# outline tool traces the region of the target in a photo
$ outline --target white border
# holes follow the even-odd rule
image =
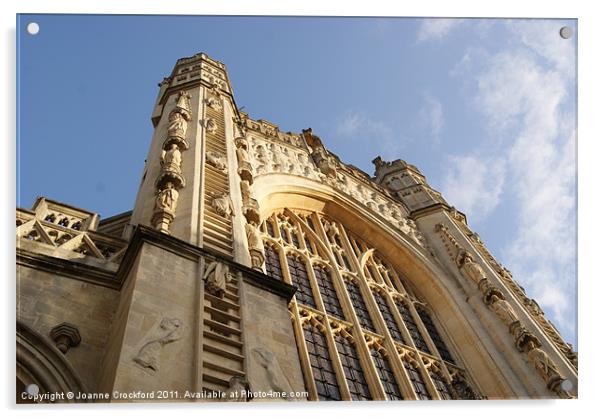
[[[349,1],[308,0],[296,2],[235,0],[228,1],[210,0],[148,1],[130,0],[74,1],[22,1],[0,2],[3,35],[2,52],[2,89],[4,96],[0,104],[0,123],[5,131],[3,144],[4,190],[2,256],[6,273],[3,277],[5,304],[3,327],[5,332],[1,358],[6,362],[0,388],[4,408],[8,414],[32,414],[37,410],[14,408],[14,277],[14,242],[15,176],[15,31],[16,13],[74,13],[272,15],[421,16],[578,18],[579,62],[578,163],[579,263],[579,358],[580,364],[579,401],[491,401],[475,403],[458,402],[448,403],[404,403],[397,405],[371,402],[360,404],[296,405],[292,407],[247,405],[236,407],[221,405],[182,405],[177,407],[177,414],[193,416],[219,414],[238,414],[259,413],[263,416],[331,415],[335,413],[357,416],[380,414],[435,416],[492,417],[507,416],[518,412],[546,416],[576,416],[596,407],[595,399],[600,383],[600,365],[593,363],[600,345],[600,324],[597,320],[601,277],[595,272],[594,258],[602,246],[594,239],[600,236],[600,222],[595,221],[600,212],[600,185],[596,180],[600,173],[600,128],[596,129],[602,113],[594,98],[601,98],[599,42],[602,38],[600,16],[594,8],[595,2],[578,2],[549,0],[545,2],[528,2],[524,0],[503,0],[496,3],[466,0],[442,1],[426,0],[395,3],[391,1],[373,0],[356,4]],[[176,407],[171,405],[129,405],[113,406],[102,405],[91,408],[83,406],[38,408],[39,413],[48,416],[104,416],[108,413],[144,413],[145,417],[163,416]]]

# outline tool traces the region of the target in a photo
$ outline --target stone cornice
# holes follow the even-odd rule
[[[177,255],[188,259],[192,261],[197,261],[201,256],[213,260],[217,260],[230,266],[232,270],[242,272],[244,281],[252,285],[265,290],[282,297],[289,301],[295,293],[297,288],[272,278],[262,273],[228,259],[224,258],[222,254],[205,249],[196,246],[174,237],[158,231],[150,227],[143,225],[138,225],[135,230],[125,255],[116,276],[118,282],[122,285],[129,270],[137,256],[142,245],[146,243],[156,246]]]
[[[117,290],[121,289],[121,282],[117,279],[114,271],[107,270],[94,266],[32,252],[21,248],[17,248],[16,257],[17,265],[24,266],[39,270],[45,271],[101,286],[111,288]]]

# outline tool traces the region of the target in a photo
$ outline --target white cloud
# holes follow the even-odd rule
[[[426,18],[421,21],[421,23],[417,33],[417,41],[420,42],[431,40],[439,40],[443,38],[452,30],[462,23],[463,19],[434,18],[433,18]]]
[[[476,155],[467,155],[465,156],[453,156],[449,159],[442,188],[443,194],[451,204],[467,214],[470,220],[477,222],[487,216],[499,203],[504,184],[505,174],[505,164],[503,159],[487,160]]]
[[[419,112],[419,118],[421,125],[427,129],[431,137],[435,142],[439,141],[440,134],[445,124],[442,105],[440,101],[434,97],[428,92],[424,92],[423,97],[424,103]]]
[[[558,35],[559,25],[554,22],[533,20],[526,22],[511,22],[506,25],[514,47],[489,57],[484,63],[484,71],[477,77],[478,87],[476,105],[485,115],[491,130],[501,140],[506,152],[505,158],[507,170],[507,197],[515,199],[517,229],[512,240],[505,250],[506,260],[515,277],[566,332],[574,332],[570,311],[574,311],[575,273],[575,129],[572,109],[567,110],[568,89],[574,82],[574,51],[571,41],[564,40]],[[471,196],[459,196],[471,204]]]

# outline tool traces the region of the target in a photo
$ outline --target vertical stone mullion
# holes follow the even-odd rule
[[[341,396],[343,400],[351,400],[351,396],[350,392],[345,376],[343,368],[341,363],[336,345],[330,325],[327,314],[324,312],[324,318],[322,323],[325,328],[325,333],[329,348],[330,356],[337,376],[337,380],[339,385],[339,389]]]
[[[310,400],[318,400],[317,389],[314,380],[307,347],[303,330],[303,324],[300,318],[297,302],[292,302],[290,308],[292,315],[292,319],[294,332],[297,342],[298,352],[300,357],[301,365],[305,378],[306,388],[308,392]]]

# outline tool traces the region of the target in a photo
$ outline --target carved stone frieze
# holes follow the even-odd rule
[[[514,309],[506,299],[501,290],[495,286],[487,276],[483,269],[469,252],[460,246],[450,233],[448,227],[440,223],[435,226],[435,230],[440,236],[447,249],[450,256],[462,274],[477,286],[483,297],[484,302],[496,315],[501,322],[508,326],[509,333],[513,336],[516,348],[520,351],[526,353],[527,358],[545,382],[548,388],[562,398],[573,397],[561,388],[561,384],[564,379],[561,375],[557,366],[545,351],[541,348],[541,342],[529,331],[518,317]]]
[[[213,194],[211,201],[211,205],[217,214],[225,218],[231,218],[233,215],[233,206],[231,198],[229,194],[224,192],[225,193]]]
[[[216,97],[212,96],[209,96],[205,101],[206,105],[215,110],[218,111],[222,110],[223,107],[220,99]]]
[[[226,157],[222,154],[215,152],[211,151],[207,151],[205,156],[206,162],[218,170],[223,172],[227,172],[227,161]]]
[[[203,126],[204,126],[208,133],[216,133],[218,129],[218,124],[216,120],[212,118],[205,118],[203,122]]]
[[[252,351],[254,358],[262,368],[264,372],[264,375],[262,381],[268,387],[262,387],[261,390],[267,391],[272,390],[273,392],[284,393],[288,394],[292,392],[292,388],[289,381],[281,367],[275,354],[267,348],[262,347],[260,348],[254,348]],[[288,396],[284,399],[291,400]]]
[[[180,331],[182,326],[182,321],[176,318],[171,318],[167,317],[162,319],[159,325],[160,330],[157,336],[153,337],[143,344],[134,358],[133,361],[146,370],[152,373],[157,372],[160,368],[160,353],[162,348],[166,345],[174,342],[180,339],[181,337]]]

